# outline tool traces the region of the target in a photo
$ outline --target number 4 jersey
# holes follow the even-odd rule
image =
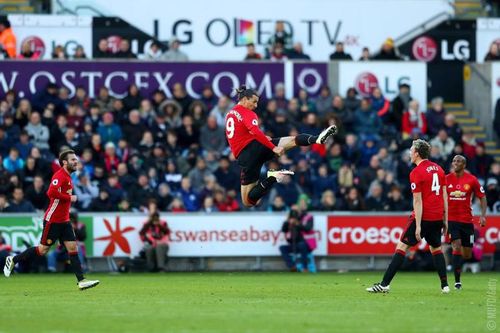
[[[411,189],[413,193],[422,193],[422,204],[423,208],[422,217],[422,221],[442,221],[444,214],[444,202],[442,192],[442,187],[447,185],[444,170],[438,165],[428,160],[423,160],[419,165],[414,168],[410,174]],[[414,216],[414,210],[412,216]]]
[[[252,141],[255,140],[272,150],[275,146],[264,134],[260,129],[258,125],[258,119],[256,113],[238,104],[231,110],[230,110],[226,116],[226,136],[233,155],[237,158],[242,150]]]

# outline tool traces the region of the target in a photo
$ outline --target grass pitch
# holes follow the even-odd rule
[[[464,290],[441,295],[437,273],[399,273],[392,284],[390,294],[369,294],[363,289],[381,279],[382,272],[369,273],[321,273],[317,274],[281,273],[187,273],[100,275],[94,274],[88,277],[101,279],[101,283],[98,287],[84,291],[78,291],[73,275],[13,275],[10,279],[0,278],[0,332],[211,332],[216,333],[273,332],[420,332],[487,332],[487,292],[498,286],[499,275],[493,273],[465,274],[463,278]]]

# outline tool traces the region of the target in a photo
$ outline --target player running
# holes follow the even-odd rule
[[[242,86],[236,90],[239,102],[226,116],[226,136],[233,154],[237,159],[241,169],[241,193],[243,204],[248,207],[255,206],[264,195],[269,192],[274,183],[279,182],[287,175],[294,175],[290,170],[268,171],[266,179],[259,181],[260,171],[264,163],[272,159],[275,155],[281,156],[288,150],[298,146],[309,146],[313,144],[324,144],[329,137],[337,133],[337,129],[335,125],[330,126],[324,130],[316,137],[308,134],[270,139],[260,129],[257,115],[254,111],[257,107],[259,96],[255,90]]]
[[[445,173],[440,166],[428,160],[431,146],[426,141],[419,139],[414,141],[410,150],[411,162],[417,164],[410,174],[411,189],[413,194],[413,210],[410,220],[397,245],[395,253],[385,273],[381,283],[377,283],[365,290],[369,292],[378,293],[387,293],[390,289],[390,283],[403,263],[407,250],[425,238],[430,247],[433,258],[441,283],[441,289],[444,294],[450,292],[447,280],[445,259],[441,247],[441,232],[443,228],[445,234],[447,227],[447,212],[448,208]]]
[[[474,243],[474,229],[471,204],[471,197],[473,193],[476,197],[480,199],[481,214],[480,219],[480,224],[483,228],[486,224],[487,202],[484,189],[479,183],[476,177],[465,171],[466,163],[466,158],[461,155],[456,155],[452,161],[452,172],[446,176],[449,210],[448,214],[450,239],[452,243],[452,261],[455,278],[455,289],[460,290],[462,286],[460,279],[462,263],[462,258],[466,260],[471,258],[472,254],[472,247]]]
[[[84,278],[78,254],[78,249],[74,231],[71,225],[69,216],[71,203],[77,201],[77,196],[72,194],[73,188],[71,177],[71,173],[75,171],[79,162],[73,150],[66,150],[61,153],[59,157],[59,162],[61,167],[53,176],[47,194],[50,200],[49,206],[44,216],[43,230],[40,245],[29,248],[20,254],[13,256],[7,256],[4,268],[4,276],[9,277],[16,263],[33,259],[36,256],[42,256],[48,253],[49,249],[57,240],[65,245],[69,255],[72,269],[76,276],[78,288],[82,290],[94,287],[99,284],[99,280],[88,280]]]

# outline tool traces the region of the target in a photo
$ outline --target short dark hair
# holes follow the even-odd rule
[[[255,95],[255,96],[259,97],[259,95],[255,89],[248,88],[244,85],[241,85],[240,87],[236,89],[237,96],[238,100],[240,100],[245,97],[248,98],[250,98]]]
[[[61,152],[59,156],[59,163],[62,168],[63,164],[63,161],[67,161],[69,155],[71,154],[75,154],[76,153],[72,150],[66,150],[62,152]]]
[[[431,147],[429,143],[424,140],[420,139],[418,139],[413,141],[413,145],[415,150],[419,155],[422,159],[428,159],[430,155]]]

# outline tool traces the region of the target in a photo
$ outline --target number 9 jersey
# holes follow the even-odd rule
[[[423,160],[420,164],[413,169],[410,174],[410,182],[412,193],[422,193],[422,221],[442,221],[444,214],[444,202],[442,192],[442,187],[446,185],[446,178],[443,169],[435,163],[428,160]]]
[[[242,150],[251,142],[255,140],[272,150],[275,146],[264,134],[261,130],[260,130],[256,113],[238,104],[226,114],[226,136],[233,155],[237,158]]]

